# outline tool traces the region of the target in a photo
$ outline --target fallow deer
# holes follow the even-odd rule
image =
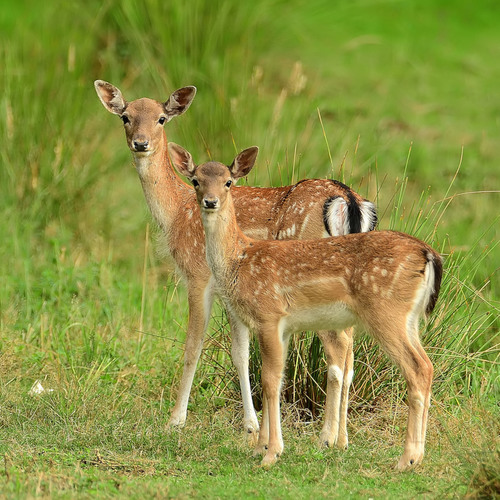
[[[202,350],[204,335],[209,320],[214,292],[213,282],[205,258],[205,240],[194,190],[176,175],[168,158],[167,139],[163,125],[174,117],[183,114],[190,105],[196,93],[195,87],[184,87],[174,92],[165,103],[144,97],[127,103],[117,87],[98,79],[94,85],[104,108],[122,118],[127,139],[149,208],[164,236],[163,247],[187,285],[189,312],[183,371],[177,400],[168,423],[169,426],[183,426],[186,419],[188,401],[196,366]],[[275,188],[239,187],[233,191],[237,220],[247,235],[260,239],[291,239],[318,238],[374,229],[377,219],[374,205],[341,183],[328,180],[305,180],[291,186]],[[325,438],[326,445],[347,446],[346,416],[348,391],[352,378],[352,344],[351,331],[337,333],[325,332],[320,333],[330,368],[328,390],[332,402],[328,420],[331,430]],[[232,357],[238,372],[243,401],[245,429],[254,437],[258,434],[258,422],[252,401],[248,370],[249,344],[247,328],[241,322],[233,321],[229,312],[232,340]]]
[[[356,325],[363,326],[376,340],[402,372],[407,383],[409,404],[408,423],[404,452],[398,464],[400,470],[421,462],[423,456],[433,371],[433,367],[420,342],[419,335],[419,320],[422,314],[432,312],[438,296],[442,274],[442,261],[440,255],[424,242],[405,234],[389,231],[379,231],[305,241],[266,241],[253,239],[245,235],[238,225],[231,193],[233,182],[249,173],[254,164],[259,148],[249,148],[240,153],[229,167],[217,162],[209,162],[196,167],[189,152],[171,142],[169,148],[171,160],[179,172],[190,179],[196,191],[205,233],[207,263],[213,274],[219,294],[235,322],[241,322],[258,334],[262,359],[263,416],[256,452],[264,454],[261,465],[268,466],[276,462],[284,447],[281,431],[279,398],[290,333],[305,330],[331,329],[338,331]],[[323,443],[331,431],[326,420],[320,438]],[[335,368],[329,365],[328,376],[334,376]]]

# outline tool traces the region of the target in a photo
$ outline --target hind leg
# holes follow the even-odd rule
[[[423,349],[413,326],[409,327],[402,320],[396,323],[386,324],[384,328],[371,331],[394,363],[399,367],[407,383],[408,391],[408,420],[404,451],[396,467],[401,470],[411,467],[421,462],[424,456],[425,434],[428,415],[433,370],[431,362]]]
[[[348,343],[346,351],[344,369],[343,383],[341,397],[339,421],[339,432],[337,442],[337,447],[345,450],[348,446],[347,417],[349,398],[349,393],[353,378],[354,373],[353,368],[354,359],[353,348],[353,328],[345,329],[345,335],[348,336]]]
[[[342,332],[327,331],[318,332],[326,354],[328,368],[327,389],[324,417],[324,424],[320,436],[320,444],[329,447],[336,445],[340,448],[346,448],[348,443],[347,428],[347,414],[349,389],[352,378],[353,357],[352,346],[352,328]]]
[[[424,415],[422,421],[422,428],[421,433],[424,443],[426,437],[428,418],[428,414],[430,406],[431,390],[432,377],[433,373],[433,367],[432,363],[425,352],[421,344],[419,336],[418,325],[416,322],[410,322],[409,326],[410,332],[413,331],[413,335],[411,335],[410,339],[412,343],[415,348],[419,353],[422,359],[427,363],[428,369],[431,375],[431,379],[427,393],[427,397],[426,401],[424,405]]]

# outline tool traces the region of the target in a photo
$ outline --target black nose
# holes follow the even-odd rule
[[[216,208],[218,203],[218,199],[216,198],[214,199],[209,200],[205,199],[203,200],[204,204],[204,208],[209,209],[214,209]]]
[[[143,141],[135,140],[134,139],[133,144],[135,151],[140,152],[147,151],[148,145],[150,143],[146,140]]]

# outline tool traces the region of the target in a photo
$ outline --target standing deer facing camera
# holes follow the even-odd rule
[[[177,400],[169,421],[168,426],[181,426],[185,423],[189,396],[197,363],[202,350],[204,335],[210,316],[214,292],[214,283],[205,258],[205,240],[194,189],[176,175],[168,157],[167,140],[163,125],[188,109],[196,93],[195,87],[185,87],[175,91],[164,103],[144,97],[127,103],[117,87],[98,79],[94,85],[104,108],[122,119],[128,144],[151,212],[162,231],[164,240],[162,246],[166,256],[170,257],[187,286],[189,309],[189,318],[186,336],[184,366]],[[341,183],[329,180],[305,180],[291,186],[272,188],[238,187],[233,190],[236,217],[241,227],[249,236],[260,239],[309,239],[372,230],[376,224],[375,206]],[[352,334],[350,330],[335,332],[319,332],[330,368],[328,379],[324,442],[329,446],[346,447],[348,443],[346,421],[348,392],[352,377]],[[232,338],[232,357],[238,372],[243,401],[245,429],[255,439],[258,431],[258,423],[252,400],[248,369],[249,347],[248,329],[244,323],[234,318],[230,309],[228,313]]]
[[[196,167],[189,152],[171,142],[168,151],[176,169],[190,179],[195,188],[205,232],[207,261],[215,279],[218,291],[232,317],[257,333],[261,349],[263,400],[262,424],[256,451],[264,454],[262,465],[268,466],[276,462],[284,447],[281,431],[279,398],[288,343],[291,333],[296,331],[330,329],[337,331],[356,325],[362,325],[378,342],[403,373],[408,386],[409,412],[404,452],[397,467],[403,469],[419,463],[423,457],[433,370],[431,363],[420,343],[418,323],[421,316],[433,310],[439,291],[442,273],[442,258],[427,244],[405,234],[389,231],[359,233],[333,238],[304,241],[259,241],[246,236],[238,226],[231,190],[233,182],[249,173],[254,164],[259,148],[249,148],[240,153],[229,167],[213,161]],[[329,429],[325,424],[319,438],[327,442]]]

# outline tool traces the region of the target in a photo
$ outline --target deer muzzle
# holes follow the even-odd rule
[[[219,204],[219,199],[216,197],[204,197],[202,203],[202,208],[206,210],[214,210],[218,208],[219,208],[220,202]]]

